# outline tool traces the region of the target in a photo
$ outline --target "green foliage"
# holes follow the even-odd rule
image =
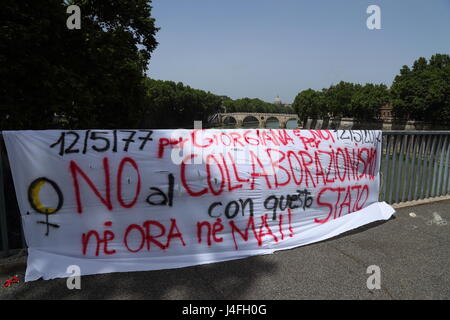
[[[400,74],[396,76],[394,82],[391,87],[391,93],[393,112],[396,117],[431,122],[443,122],[450,123],[450,56],[443,54],[437,54],[432,56],[429,61],[422,57],[415,61],[411,69],[406,65],[400,70]]]
[[[379,108],[390,100],[386,85],[379,85],[369,84],[363,85],[350,83],[341,81],[341,82],[321,91],[316,91],[312,89],[305,90],[299,93],[295,99],[293,106],[301,119],[305,120],[308,118],[326,118],[330,116],[335,117],[352,117],[361,120],[371,120],[376,119],[379,115]]]
[[[293,108],[277,105],[263,101],[259,99],[255,98],[254,99],[248,98],[241,98],[243,99],[232,100],[228,100],[224,101],[224,106],[227,113],[238,112],[266,113],[295,113]]]
[[[297,95],[292,106],[295,111],[299,116],[300,119],[305,120],[308,118],[313,118],[313,119],[325,117],[327,116],[327,109],[325,101],[325,96],[324,91],[316,91],[312,89],[308,89],[301,92]]]
[[[27,1],[5,0],[2,4],[0,20],[1,27],[0,38],[0,129],[42,129],[56,127],[87,128],[138,127],[143,117],[145,97],[144,75],[151,53],[158,46],[155,37],[157,30],[151,17],[150,0],[121,0],[99,1],[92,0],[72,1],[59,1],[51,0]],[[66,9],[68,3],[76,3],[81,8],[81,30],[69,30],[66,25],[67,14]],[[54,122],[59,118],[65,121]]]
[[[192,128],[195,120],[200,120],[206,123],[210,115],[221,111],[223,98],[208,92],[191,88],[182,84],[181,82],[176,83],[171,81],[166,81],[146,79],[145,84],[147,96],[145,103],[145,107],[144,126],[151,128]]]
[[[352,96],[351,101],[351,111],[353,117],[359,120],[373,120],[379,118],[380,114],[379,115],[380,108],[384,105],[389,102],[389,93],[385,84],[375,85],[370,83],[363,86],[358,86]]]
[[[301,119],[311,118],[342,117],[352,117],[358,120],[373,120],[379,118],[379,109],[391,100],[394,115],[398,118],[406,118],[430,122],[440,121],[450,123],[450,55],[436,54],[428,61],[423,56],[414,62],[412,69],[406,66],[402,67],[391,88],[390,93],[385,85],[368,84],[364,85],[342,82],[321,91],[317,91],[310,89],[300,92],[295,99],[293,106]]]
[[[329,114],[334,117],[353,117],[351,103],[353,95],[360,89],[360,85],[342,81],[336,85],[333,85],[329,88],[324,91],[325,101]]]

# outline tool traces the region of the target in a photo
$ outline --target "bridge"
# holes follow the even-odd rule
[[[299,118],[297,114],[268,113],[258,113],[238,112],[236,113],[218,113],[211,116],[208,121],[209,125],[214,127],[235,128],[281,128],[294,129],[298,128],[298,124]]]

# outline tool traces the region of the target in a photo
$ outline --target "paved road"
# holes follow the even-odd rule
[[[82,290],[67,290],[65,279],[20,283],[8,288],[0,287],[0,300],[5,299],[450,299],[450,224],[442,225],[439,221],[439,216],[445,221],[450,220],[450,201],[399,209],[391,220],[363,227],[327,241],[269,255],[207,265],[171,270],[107,274],[82,277]],[[366,272],[369,265],[378,265],[381,269],[381,289],[369,290],[365,284],[369,276]],[[16,274],[23,280],[24,269],[18,268],[0,272],[0,283]]]

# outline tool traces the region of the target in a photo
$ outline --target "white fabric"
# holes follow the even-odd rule
[[[82,275],[102,273],[176,268],[242,258],[291,248],[327,239],[374,221],[389,219],[394,211],[387,203],[378,202],[380,178],[381,131],[356,131],[238,129],[234,130],[157,130],[3,131],[29,252],[25,281],[68,277],[67,268],[72,265],[79,265]],[[95,231],[101,240],[96,242]]]

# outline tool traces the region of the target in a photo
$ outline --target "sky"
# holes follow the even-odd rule
[[[450,0],[239,0],[152,0],[152,15],[156,20],[156,24],[160,29],[156,36],[159,45],[153,53],[147,73],[151,78],[181,82],[192,87],[235,99],[244,97],[259,98],[272,103],[278,94],[284,103],[292,103],[298,93],[309,88],[319,90],[342,81],[358,83],[384,83],[389,87],[403,65],[410,65],[421,56],[429,58],[436,53],[450,54]],[[366,22],[371,15],[365,11],[371,5],[378,5],[381,11],[381,30],[368,30]]]

